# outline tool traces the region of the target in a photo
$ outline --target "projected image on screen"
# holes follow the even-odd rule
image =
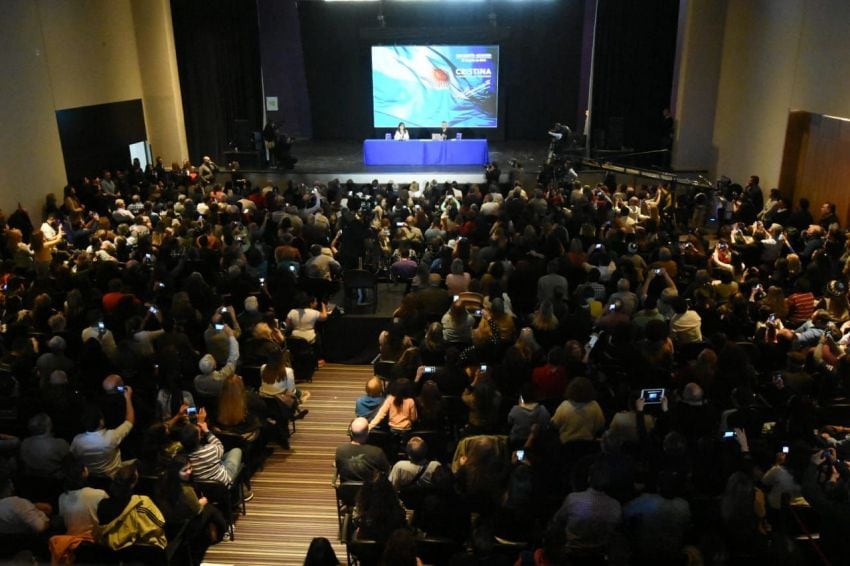
[[[499,46],[372,46],[373,107],[375,128],[394,128],[402,121],[409,127],[437,128],[445,119],[452,128],[497,128]]]

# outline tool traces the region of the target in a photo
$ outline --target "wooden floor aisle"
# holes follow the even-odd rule
[[[347,439],[347,427],[353,416],[354,402],[363,392],[365,383],[372,374],[371,366],[329,365],[316,372],[313,382],[301,385],[312,394],[305,406],[311,411],[305,420],[297,422],[297,431],[291,440],[291,451],[285,451],[276,446],[274,454],[268,458],[264,469],[255,475],[252,482],[255,496],[247,505],[247,515],[239,517],[234,541],[221,543],[209,549],[203,562],[208,565],[302,565],[311,538],[323,535],[334,544],[339,559],[345,563],[345,548],[336,540],[338,531],[334,492],[331,486],[335,448]]]

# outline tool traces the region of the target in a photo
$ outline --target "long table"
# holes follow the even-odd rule
[[[365,140],[363,144],[363,157],[365,165],[483,165],[489,162],[488,143],[486,139],[479,139],[459,140],[453,139],[444,141],[438,140],[410,140],[406,141],[384,140]]]

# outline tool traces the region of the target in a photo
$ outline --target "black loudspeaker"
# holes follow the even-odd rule
[[[621,149],[624,145],[624,119],[621,117],[609,117],[608,122],[606,135],[607,145],[607,149]]]
[[[233,140],[237,147],[246,149],[254,147],[253,142],[253,138],[250,126],[247,119],[234,119],[233,124],[232,140]]]

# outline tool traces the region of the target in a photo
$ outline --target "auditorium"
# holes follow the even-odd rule
[[[333,565],[479,565],[652,566],[783,564],[825,566],[850,562],[850,96],[850,3],[836,0],[7,0],[2,5],[0,113],[0,562],[12,564]]]

